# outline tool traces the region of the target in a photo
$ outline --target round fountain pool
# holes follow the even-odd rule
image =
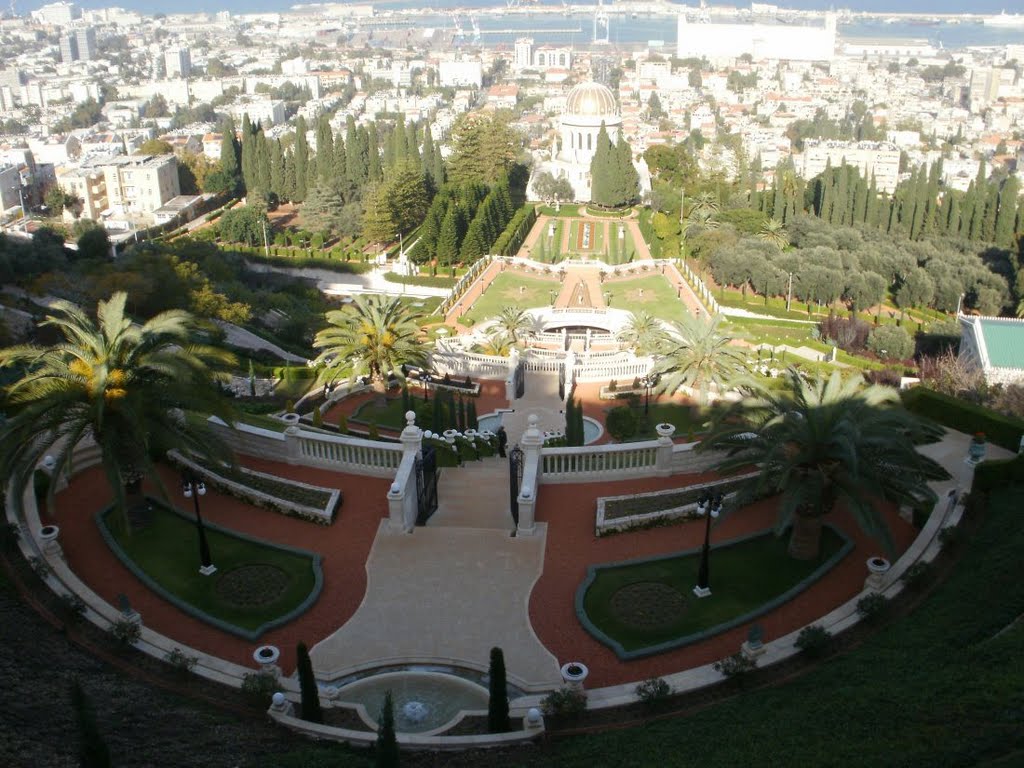
[[[600,438],[603,433],[603,429],[599,422],[589,417],[584,417],[584,440],[585,444],[591,444]],[[479,430],[488,430],[495,432],[501,425],[501,414],[494,413],[479,417],[478,420]]]
[[[377,674],[358,680],[343,687],[337,696],[340,702],[363,705],[369,725],[376,728],[386,693],[390,690],[393,698],[396,731],[403,733],[422,733],[436,730],[450,723],[464,710],[488,710],[488,692],[481,686],[459,677],[441,673],[405,671]]]

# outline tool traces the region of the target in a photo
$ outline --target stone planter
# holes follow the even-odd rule
[[[60,530],[58,526],[54,525],[45,525],[40,530],[39,536],[41,548],[44,554],[54,556],[61,556],[62,552],[58,540]]]
[[[259,647],[254,651],[252,656],[254,661],[260,665],[261,671],[272,674],[276,676],[279,672],[276,663],[280,656],[280,651],[276,646],[270,645],[264,645]]]
[[[866,563],[869,574],[865,582],[865,588],[874,591],[880,591],[882,587],[886,573],[891,569],[891,562],[885,558],[879,556],[875,556],[866,560]]]
[[[980,462],[985,458],[987,447],[987,445],[984,439],[973,438],[968,449],[968,461],[975,464]]]
[[[655,428],[656,432],[660,438],[671,438],[675,431],[675,425],[668,423],[658,423]]]
[[[287,413],[280,416],[280,419],[288,425],[291,426],[297,426],[300,421],[300,417],[298,413]]]
[[[563,682],[570,687],[580,691],[584,690],[584,683],[589,674],[589,670],[586,665],[580,662],[570,662],[562,666],[560,670]]]

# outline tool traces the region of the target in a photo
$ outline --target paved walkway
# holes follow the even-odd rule
[[[394,533],[382,521],[366,564],[368,577],[366,596],[353,618],[310,650],[314,666],[319,679],[332,679],[358,665],[408,661],[450,662],[486,669],[491,647],[502,647],[510,680],[519,687],[540,690],[556,687],[560,679],[555,657],[539,642],[530,625],[527,608],[530,593],[543,568],[545,541],[543,529],[535,537],[512,537],[505,531],[491,529],[426,526],[410,534]]]
[[[528,425],[528,419],[531,414],[538,415],[540,430],[545,431],[561,431],[565,429],[564,403],[558,396],[558,375],[554,373],[546,373],[526,372],[524,397],[509,404],[511,411],[503,414],[502,421],[508,434],[510,447],[519,442]]]
[[[605,304],[600,277],[600,269],[593,267],[584,267],[573,265],[569,265],[559,294],[555,301],[555,308],[571,308],[579,306],[587,306],[597,308],[604,308]],[[590,304],[579,304],[578,300],[574,303],[573,298],[580,281],[584,284]]]

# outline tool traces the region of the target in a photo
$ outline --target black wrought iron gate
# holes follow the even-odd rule
[[[513,374],[514,392],[516,399],[522,398],[525,393],[525,363],[520,360]]]
[[[514,524],[518,526],[519,519],[518,498],[523,472],[523,450],[516,444],[509,453],[509,479],[510,509]]]
[[[438,505],[437,484],[438,480],[435,448],[431,446],[423,446],[421,456],[416,459],[415,466],[415,473],[418,508],[417,525],[423,527],[436,510]]]

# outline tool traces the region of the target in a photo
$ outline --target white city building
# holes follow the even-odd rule
[[[834,13],[826,14],[824,27],[790,24],[697,22],[690,24],[684,12],[678,15],[677,54],[679,58],[701,57],[734,59],[743,54],[750,54],[756,59],[810,60],[831,60],[835,54],[837,21]]]
[[[886,142],[853,142],[833,140],[806,140],[804,151],[795,164],[797,172],[805,179],[811,179],[823,172],[828,165],[835,168],[845,163],[858,169],[862,177],[868,180],[874,175],[878,190],[890,193],[896,189],[899,178],[900,149],[894,144]]]

